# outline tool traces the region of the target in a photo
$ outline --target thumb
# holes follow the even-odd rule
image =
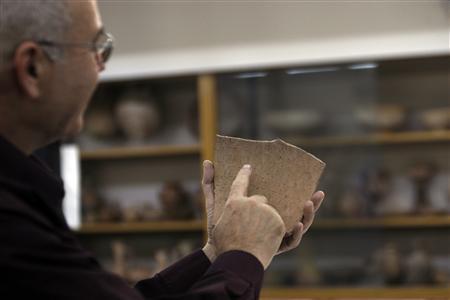
[[[214,169],[213,164],[210,160],[205,160],[203,163],[203,169],[202,188],[205,199],[206,206],[206,210],[208,214],[214,209]]]

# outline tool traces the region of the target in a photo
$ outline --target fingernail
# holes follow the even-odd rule
[[[251,165],[249,164],[245,164],[243,167],[243,168],[250,169],[251,169]]]

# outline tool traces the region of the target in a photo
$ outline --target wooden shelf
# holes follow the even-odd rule
[[[76,233],[83,234],[110,234],[133,233],[158,232],[188,232],[203,231],[206,227],[204,221],[200,220],[195,220],[191,221],[166,221],[144,222],[122,223],[100,223],[84,224]]]
[[[448,299],[450,292],[450,288],[446,287],[410,287],[388,288],[324,288],[293,288],[263,289],[261,298],[266,300],[285,299],[303,299],[307,298],[311,299],[326,299],[330,300],[335,299],[352,299],[379,299],[382,297],[418,299]]]
[[[441,216],[396,216],[372,218],[346,218],[326,219],[316,220],[311,229],[317,229],[335,230],[344,229],[357,229],[380,228],[409,228],[432,227],[450,227],[450,215],[445,215]]]
[[[97,160],[120,159],[132,158],[153,157],[167,156],[186,155],[193,155],[200,154],[200,145],[187,145],[185,146],[155,146],[133,147],[122,147],[102,149],[97,150],[81,151],[81,160]]]
[[[289,139],[288,141],[301,147],[321,147],[344,146],[357,146],[372,145],[395,144],[418,143],[445,142],[450,142],[450,130],[440,130],[438,131],[423,131],[411,132],[389,133],[380,133],[363,135],[349,136],[339,136],[321,137],[307,138]]]
[[[415,217],[403,216],[378,218],[330,219],[317,220],[312,227],[313,230],[329,230],[352,229],[385,228],[393,228],[450,227],[450,216],[419,216]],[[122,233],[157,232],[196,231],[204,231],[205,225],[202,220],[195,220],[193,221],[171,221],[149,222],[117,223],[100,223],[84,224],[77,232],[81,234]]]

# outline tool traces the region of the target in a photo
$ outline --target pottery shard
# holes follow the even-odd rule
[[[217,135],[216,139],[214,168],[215,172],[215,194],[214,225],[221,215],[230,190],[231,185],[237,174],[244,164],[248,164],[252,166],[248,195],[264,195],[272,206],[277,210],[284,221],[287,232],[291,232],[302,216],[304,203],[310,199],[317,186],[320,177],[325,167],[325,163],[303,150],[278,139],[271,141],[255,141]]]

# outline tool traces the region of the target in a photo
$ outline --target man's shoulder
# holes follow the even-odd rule
[[[35,196],[30,192],[8,188],[0,185],[0,223],[10,223],[11,225],[14,223],[29,224],[34,226],[39,225],[46,227],[51,226],[51,224],[44,214],[41,213],[36,202]]]

